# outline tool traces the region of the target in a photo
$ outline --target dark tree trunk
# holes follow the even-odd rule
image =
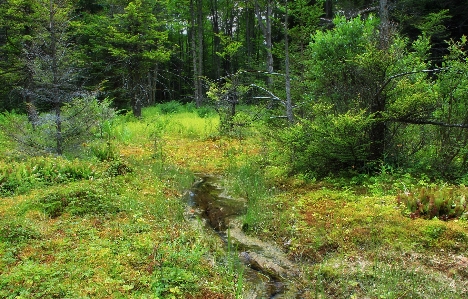
[[[49,28],[51,43],[50,49],[52,74],[52,90],[52,102],[54,103],[55,117],[56,152],[59,156],[63,154],[63,142],[62,129],[61,108],[61,104],[59,92],[58,88],[59,82],[58,66],[57,41],[57,34],[55,24],[55,13],[53,0],[49,0]]]
[[[213,41],[212,56],[214,75],[215,78],[219,78],[221,76],[220,59],[220,58],[216,53],[220,51],[220,39],[219,35],[220,31],[219,26],[219,18],[217,0],[212,0],[211,3],[212,26],[213,34]]]
[[[326,0],[325,3],[325,17],[328,19],[332,19],[333,17],[333,4],[332,0]]]
[[[267,72],[272,74],[274,70],[273,65],[272,42],[271,22],[273,6],[273,0],[267,0],[265,15],[266,16],[262,16],[262,12],[260,10],[260,6],[258,2],[259,1],[255,1],[255,6],[258,22],[264,37],[266,48],[266,58]],[[268,88],[272,89],[273,81],[270,75],[267,78],[267,82]],[[265,19],[265,23],[263,22],[263,18]]]
[[[286,0],[285,3],[285,21],[284,25],[285,35],[285,74],[286,102],[285,104],[286,108],[286,112],[287,118],[289,123],[293,123],[294,119],[292,107],[291,91],[290,72],[289,49],[289,40],[288,25],[288,1]]]

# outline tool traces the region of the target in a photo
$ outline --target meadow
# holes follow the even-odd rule
[[[243,220],[246,233],[278,244],[302,271],[297,283],[301,285],[303,298],[468,298],[468,224],[465,212],[452,219],[413,217],[414,213],[401,197],[407,188],[463,192],[463,186],[455,186],[395,172],[384,167],[377,173],[346,178],[331,177],[319,180],[301,175],[287,175],[287,171],[273,161],[280,155],[274,143],[263,136],[264,124],[240,127],[232,134],[219,134],[219,119],[215,111],[169,103],[145,109],[141,119],[123,114],[107,124],[103,140],[96,140],[83,145],[84,155],[78,158],[52,157],[26,157],[18,154],[7,140],[1,137],[0,188],[0,298],[242,298],[242,277],[233,266],[222,242],[186,220],[186,207],[182,198],[199,174],[215,174],[223,178],[224,187],[232,195],[246,198],[249,204]]]

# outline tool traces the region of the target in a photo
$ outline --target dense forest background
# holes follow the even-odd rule
[[[277,162],[288,166],[288,172],[317,177],[339,172],[366,173],[385,167],[426,174],[466,183],[468,179],[468,71],[466,46],[468,31],[468,4],[461,0],[444,1],[426,0],[357,0],[297,1],[253,0],[242,1],[228,0],[134,0],[1,0],[0,5],[0,110],[10,115],[10,125],[2,128],[32,154],[47,152],[61,155],[83,143],[91,126],[99,124],[101,119],[111,117],[115,111],[128,111],[140,118],[142,107],[173,101],[215,107],[222,120],[221,129],[227,132],[255,121],[264,121],[271,130],[266,134],[277,143]],[[20,122],[11,112],[28,115],[28,122]],[[44,143],[43,136],[52,136],[52,142]],[[237,108],[243,105],[251,107],[240,112]]]

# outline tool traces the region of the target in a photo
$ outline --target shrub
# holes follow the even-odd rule
[[[118,155],[118,152],[116,148],[112,142],[109,141],[105,143],[101,142],[91,145],[89,148],[91,155],[95,157],[100,161],[111,161],[115,159]]]
[[[112,163],[106,171],[107,175],[113,177],[121,175],[125,175],[125,174],[133,172],[133,170],[125,163],[119,160],[117,160]]]
[[[333,115],[333,106],[317,104],[309,108],[315,116],[313,120],[304,120],[300,123],[279,132],[278,139],[285,146],[279,149],[283,155],[287,155],[291,170],[296,173],[312,174],[314,176],[324,177],[332,173],[337,173],[344,170],[363,170],[368,163],[369,151],[369,142],[366,135],[372,120],[362,111],[350,111],[346,113],[338,115]]]
[[[198,116],[202,118],[206,118],[212,115],[216,114],[216,112],[213,108],[205,106],[204,106],[197,109],[196,110]]]
[[[171,101],[169,102],[163,103],[158,105],[159,108],[161,112],[161,114],[171,114],[179,112],[182,112],[184,109],[183,105],[179,102],[175,101]]]
[[[422,187],[411,192],[401,192],[397,197],[397,201],[399,205],[402,204],[406,207],[405,213],[409,215],[412,219],[417,218],[431,219],[436,217],[442,220],[447,220],[461,217],[465,212],[467,207],[467,203],[465,198],[468,190],[465,188],[443,188],[439,189]]]
[[[34,229],[28,225],[21,223],[14,222],[8,221],[3,221],[0,224],[0,241],[12,243],[18,243],[26,240],[39,238],[40,234]]]
[[[50,185],[87,179],[98,176],[93,166],[89,163],[77,160],[68,160],[60,158],[40,157],[36,157],[23,162],[15,162],[7,164],[0,164],[0,195],[7,196],[25,192],[33,188],[37,188],[46,185]]]
[[[53,218],[57,217],[66,212],[75,215],[79,216],[87,214],[109,214],[118,212],[119,208],[115,205],[110,197],[100,193],[98,191],[91,189],[79,189],[75,190],[48,194],[37,201],[38,208],[47,215]]]

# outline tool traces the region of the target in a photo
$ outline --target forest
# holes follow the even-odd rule
[[[173,0],[0,0],[0,298],[466,298],[468,294],[468,187],[468,4],[462,0]]]
[[[467,115],[466,102],[466,43],[468,7],[463,1],[304,1],[133,1],[4,1],[0,7],[2,17],[0,25],[1,69],[0,110],[27,113],[32,123],[46,123],[45,117],[55,126],[55,146],[39,144],[43,151],[63,155],[68,138],[88,129],[78,122],[96,122],[92,112],[78,112],[94,100],[120,112],[131,111],[135,117],[141,117],[141,108],[171,101],[216,107],[228,129],[236,116],[236,105],[252,106],[250,113],[236,117],[244,124],[269,119],[269,126],[288,127],[277,138],[290,154],[291,172],[320,177],[346,170],[355,170],[360,173],[372,171],[380,163],[401,169],[463,182],[468,161],[466,142]],[[75,118],[61,118],[64,108],[77,109]],[[30,145],[38,142],[27,139]]]

